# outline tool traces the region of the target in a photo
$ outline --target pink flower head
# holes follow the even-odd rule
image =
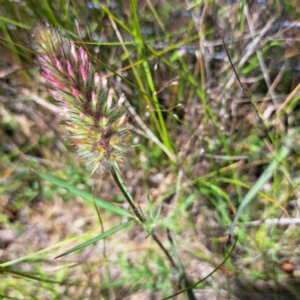
[[[59,102],[62,108],[62,114],[66,121],[65,127],[68,132],[71,143],[83,159],[87,161],[87,164],[93,173],[100,170],[104,164],[116,166],[123,161],[131,136],[131,132],[132,126],[128,123],[128,119],[126,110],[123,106],[124,96],[121,96],[117,103],[114,99],[113,90],[108,88],[106,78],[101,79],[100,73],[96,73],[92,65],[86,52],[82,45],[77,52],[74,42],[61,38],[59,32],[50,27],[42,26],[37,26],[34,35],[37,41],[38,61],[42,68],[42,75],[51,87],[49,93],[55,100]]]

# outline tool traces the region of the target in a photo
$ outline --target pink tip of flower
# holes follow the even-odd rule
[[[124,124],[124,123],[126,120],[126,115],[122,115],[116,123],[116,126],[119,127]]]
[[[93,91],[92,92],[92,101],[95,106],[96,104],[98,99],[98,95]]]
[[[81,92],[73,87],[71,87],[72,91],[72,95],[75,97],[78,97],[80,93]]]
[[[36,59],[42,64],[46,63],[50,63],[50,59],[48,55],[43,55],[45,56],[39,57]]]
[[[96,72],[94,76],[94,81],[96,86],[98,86],[98,85],[100,82],[100,77],[98,72]]]
[[[125,98],[124,94],[122,94],[118,101],[118,105],[120,106],[124,103],[125,99]]]
[[[102,85],[105,89],[107,86],[107,79],[105,76],[102,80]]]
[[[65,99],[62,99],[61,102],[63,106],[69,108],[70,107],[70,103]]]
[[[80,69],[83,81],[85,82],[83,83],[87,83],[88,77],[87,76],[87,72],[83,64],[82,66],[81,64]]]
[[[59,95],[56,91],[52,90],[49,89],[48,91],[53,98],[58,101],[60,100],[60,99]]]
[[[65,89],[65,88],[61,82],[53,75],[51,76],[53,81],[53,85],[58,89],[62,90],[63,92]]]
[[[78,57],[74,42],[72,41],[70,42],[71,46],[71,53],[73,58],[76,63],[78,63]]]
[[[73,79],[75,79],[75,75],[71,64],[69,60],[66,61],[67,65],[68,72]]]
[[[61,72],[63,72],[63,68],[59,59],[57,58],[55,58],[55,61],[57,69]]]
[[[113,94],[113,90],[111,89],[110,88],[108,95],[106,103],[107,101],[107,109],[110,109],[112,105]]]
[[[88,58],[87,54],[82,46],[81,46],[79,50],[80,55],[81,59],[83,65],[86,65],[88,62]]]
[[[51,75],[51,72],[46,66],[42,65],[41,67],[45,74],[49,75],[50,73]]]
[[[50,84],[56,88],[63,91],[65,90],[65,88],[61,82],[59,81],[57,77],[55,77],[49,70],[49,73],[41,72],[41,75],[45,78],[47,83]]]
[[[82,120],[85,120],[86,116],[82,113],[79,114],[79,115]]]

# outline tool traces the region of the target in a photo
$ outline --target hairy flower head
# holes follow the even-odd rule
[[[131,138],[131,132],[132,126],[128,122],[128,115],[123,105],[124,99],[122,95],[118,102],[112,100],[112,96],[108,87],[106,78],[101,79],[99,73],[95,72],[94,68],[86,52],[83,47],[77,49],[74,42],[64,39],[57,31],[50,27],[39,25],[34,32],[34,36],[37,42],[38,61],[41,65],[42,72],[41,73],[49,86],[49,92],[53,98],[59,102],[63,109],[66,121],[66,126],[72,146],[76,149],[77,153],[87,162],[87,166],[91,169],[93,173],[100,170],[105,165],[112,165],[116,166],[123,161]]]

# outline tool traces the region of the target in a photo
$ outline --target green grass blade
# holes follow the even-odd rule
[[[1,267],[0,265],[0,273],[8,273],[13,275],[17,275],[17,276],[29,279],[38,281],[52,283],[57,284],[61,284],[61,282],[38,277],[25,272],[13,270],[9,268]]]
[[[161,203],[158,208],[155,218],[154,223],[156,224],[158,222],[161,212],[163,204]]]
[[[246,206],[251,202],[262,187],[273,175],[275,170],[276,170],[281,162],[288,154],[290,150],[290,147],[292,143],[292,140],[288,140],[282,147],[278,155],[269,166],[263,173],[258,180],[249,191],[243,199],[239,207],[236,215],[231,226],[230,233],[231,235],[233,232],[234,228]]]
[[[20,27],[26,29],[31,29],[31,26],[27,25],[23,23],[18,22],[14,20],[4,17],[0,15],[0,20],[4,21],[3,22],[12,24],[18,27]]]
[[[134,223],[134,221],[130,221],[115,227],[93,238],[77,246],[76,246],[69,250],[54,258],[58,258],[80,249],[84,248],[100,240],[105,238],[122,229],[125,228]]]
[[[77,240],[77,242],[79,238],[82,239],[87,235],[91,236],[90,235],[90,233],[86,233],[80,236],[77,236],[69,238],[68,238],[63,241],[50,246],[41,250],[19,258],[0,264],[0,267],[6,267],[10,266],[24,262],[33,262],[40,259],[47,254],[48,254],[54,250],[65,245],[65,244],[70,243]]]
[[[93,202],[91,194],[85,191],[79,189],[65,182],[55,178],[49,175],[43,174],[37,172],[40,177],[57,185],[70,191],[72,194],[80,197],[91,203]],[[106,210],[122,216],[131,217],[133,217],[133,215],[127,211],[98,197],[95,197],[95,201],[97,205],[98,206]]]

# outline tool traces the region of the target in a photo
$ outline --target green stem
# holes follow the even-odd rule
[[[144,223],[147,221],[136,206],[132,197],[128,190],[119,173],[115,166],[111,166],[111,173],[117,185],[127,201],[135,214],[140,223]],[[161,249],[165,254],[173,267],[177,270],[178,268],[169,252],[168,251],[161,242],[154,232],[152,232],[151,235],[152,237]]]

